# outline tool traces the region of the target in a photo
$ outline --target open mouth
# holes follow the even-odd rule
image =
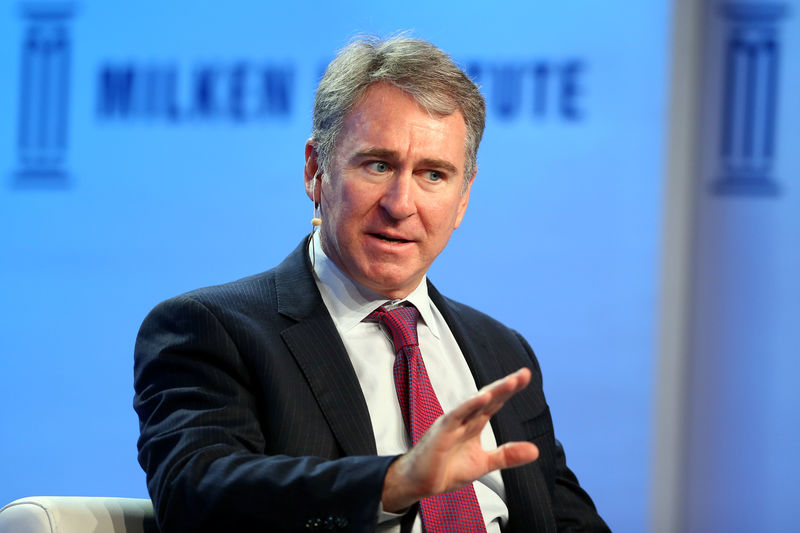
[[[378,233],[371,233],[370,235],[376,238],[385,242],[401,244],[406,243],[412,242],[409,240],[393,237]]]

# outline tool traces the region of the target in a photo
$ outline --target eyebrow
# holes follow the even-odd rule
[[[356,153],[351,160],[370,158],[386,159],[391,161],[400,159],[398,152],[388,149],[373,147]],[[457,167],[447,160],[435,158],[425,158],[417,162],[417,166],[429,167],[435,169],[439,169],[457,175],[458,171]]]

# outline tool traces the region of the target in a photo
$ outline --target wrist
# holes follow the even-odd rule
[[[412,485],[404,474],[407,455],[401,455],[394,461],[390,465],[386,472],[381,499],[381,503],[383,511],[395,514],[405,514],[422,497],[415,494],[411,486]]]

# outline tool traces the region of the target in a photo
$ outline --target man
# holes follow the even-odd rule
[[[485,106],[478,89],[444,52],[425,42],[399,37],[388,41],[363,40],[346,47],[327,69],[316,94],[313,133],[305,148],[305,185],[319,229],[273,270],[225,285],[198,290],[162,303],[144,320],[136,345],[135,407],[140,417],[139,461],[147,472],[148,486],[162,531],[291,531],[321,529],[364,531],[599,531],[608,530],[566,465],[561,447],[555,440],[536,359],[520,335],[473,309],[444,298],[426,279],[426,272],[464,216],[476,170],[476,154],[484,126]]]

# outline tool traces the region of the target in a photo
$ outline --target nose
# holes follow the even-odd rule
[[[416,204],[414,200],[414,190],[415,184],[411,172],[397,172],[387,183],[380,201],[380,206],[392,219],[401,220],[409,217],[416,213]]]

